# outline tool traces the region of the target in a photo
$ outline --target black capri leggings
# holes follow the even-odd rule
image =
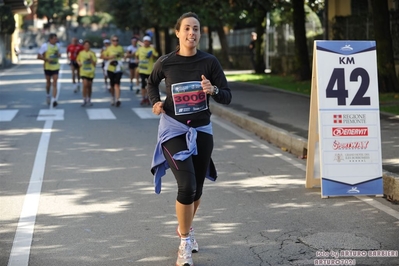
[[[150,75],[146,74],[140,73],[141,84],[141,88],[144,89],[146,89],[147,83],[147,81]]]
[[[186,137],[182,135],[169,140],[163,144],[163,153],[176,179],[178,187],[177,200],[180,204],[189,205],[201,198],[205,178],[210,161],[213,148],[213,136],[209,134],[197,131],[197,148],[198,154],[191,156],[183,161],[175,160],[171,157],[176,153],[183,150],[187,150]]]
[[[120,72],[115,72],[107,71],[108,76],[110,80],[111,87],[112,87],[116,84],[120,84],[120,79],[121,81],[122,75],[124,73]]]

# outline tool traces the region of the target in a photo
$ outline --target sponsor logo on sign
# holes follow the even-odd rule
[[[339,163],[341,162],[352,163],[363,163],[370,162],[370,154],[368,153],[346,153],[344,154],[340,153],[336,153],[333,160]]]
[[[366,127],[333,127],[332,130],[332,135],[335,136],[368,136],[368,128]]]
[[[357,187],[353,187],[346,192],[349,193],[353,194],[360,193],[360,191]]]
[[[351,51],[354,49],[349,45],[351,44],[347,44],[339,49],[343,50],[341,51]]]
[[[343,154],[335,154],[334,159],[334,161],[337,161],[338,163],[342,161],[344,161],[344,158]]]
[[[365,124],[366,122],[366,114],[334,114],[333,117],[333,123],[336,124]]]
[[[346,142],[342,142],[335,140],[333,143],[333,149],[336,150],[362,150],[367,149],[369,142],[370,141],[360,141]]]
[[[334,124],[338,123],[338,124],[342,123],[342,115],[335,115],[334,113],[333,118],[333,120]]]
[[[345,160],[347,160],[349,162],[355,163],[359,163],[366,162],[370,160],[370,154],[368,153],[351,153],[349,154],[345,154]]]

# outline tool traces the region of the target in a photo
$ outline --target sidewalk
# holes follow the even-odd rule
[[[274,88],[265,86],[238,82],[229,82],[233,97],[231,104],[227,106],[211,103],[211,109],[213,113],[224,118],[270,142],[300,157],[306,155],[307,145],[310,98],[307,96],[289,92]],[[399,116],[387,114],[381,114],[381,131],[382,161],[384,173],[384,194],[390,199],[395,200],[399,200]]]

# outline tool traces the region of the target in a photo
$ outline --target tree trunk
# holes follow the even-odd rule
[[[209,54],[213,54],[213,41],[212,32],[213,28],[210,26],[208,26],[208,52]]]
[[[293,8],[293,26],[294,32],[295,44],[296,72],[297,70],[299,80],[310,80],[311,76],[311,72],[310,68],[309,57],[306,34],[305,23],[305,19],[304,0],[295,0],[292,2]]]
[[[255,73],[260,74],[264,74],[265,69],[264,54],[265,53],[264,48],[262,46],[264,39],[265,27],[265,23],[262,23],[265,21],[266,15],[267,14],[266,9],[262,8],[262,6],[258,4],[254,11],[254,15],[256,23],[255,30],[257,37],[255,45]]]
[[[163,54],[162,51],[160,43],[160,39],[159,26],[154,26],[155,44],[155,48],[159,54],[159,56]]]
[[[224,25],[220,24],[216,27],[221,45],[222,59],[222,60],[226,65],[226,67],[230,69],[232,68],[232,64],[229,59],[229,49],[226,35],[224,31],[223,26]]]
[[[165,45],[165,54],[167,54],[173,51],[174,49],[173,47],[172,49],[171,40],[171,36],[169,34],[169,29],[170,28],[166,27],[162,30],[164,31]]]
[[[399,82],[395,72],[395,68],[391,34],[390,29],[390,17],[388,9],[388,5],[387,0],[370,0],[371,7],[373,12],[373,20],[375,37],[377,48],[377,59],[379,82],[379,92],[399,92]]]

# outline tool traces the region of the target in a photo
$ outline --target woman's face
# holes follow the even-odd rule
[[[87,41],[85,44],[84,42],[84,48],[87,52],[90,48],[90,45]]]
[[[189,49],[197,48],[195,47],[199,44],[200,36],[200,25],[198,20],[193,17],[187,17],[189,18],[184,18],[181,23],[179,31],[176,31],[176,36],[178,37],[179,41],[180,47],[185,47]]]

